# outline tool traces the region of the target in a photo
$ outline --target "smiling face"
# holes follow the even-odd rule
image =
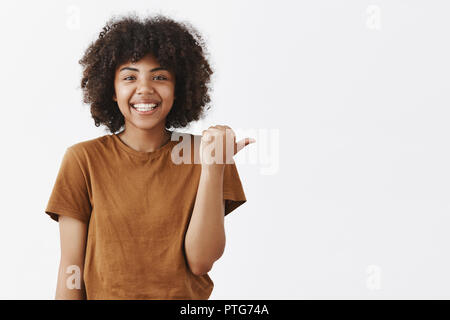
[[[120,110],[125,119],[125,130],[132,130],[139,129],[144,130],[159,130],[164,131],[165,127],[165,120],[172,107],[174,101],[175,77],[173,73],[168,70],[161,67],[155,57],[149,54],[135,63],[129,62],[121,65],[116,68],[114,83],[115,94],[112,99],[117,102]],[[153,110],[147,111],[152,105],[152,103],[157,103],[157,107]]]

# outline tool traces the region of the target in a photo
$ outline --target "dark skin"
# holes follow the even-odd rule
[[[125,119],[125,130],[118,135],[123,142],[135,150],[143,152],[152,152],[164,145],[170,140],[170,132],[165,129],[165,120],[173,105],[176,79],[172,71],[166,70],[160,70],[150,71],[161,66],[152,54],[148,54],[135,63],[129,62],[121,65],[116,68],[114,83],[115,94],[113,96],[113,100],[117,102],[120,110]],[[136,103],[144,99],[155,99],[161,102],[161,104],[153,115],[143,115],[139,114],[131,107],[130,103]]]

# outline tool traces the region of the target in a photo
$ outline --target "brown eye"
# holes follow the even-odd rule
[[[168,79],[166,77],[162,75],[159,75],[154,77],[162,77],[164,79]]]
[[[129,78],[134,78],[134,76],[129,76],[123,79],[126,80]]]

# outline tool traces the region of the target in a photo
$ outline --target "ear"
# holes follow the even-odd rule
[[[117,101],[116,95],[114,92],[113,96],[113,100],[116,101]]]

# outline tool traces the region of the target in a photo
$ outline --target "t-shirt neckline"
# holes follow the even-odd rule
[[[165,152],[172,149],[173,146],[179,142],[179,141],[175,140],[171,140],[173,139],[173,132],[172,132],[170,140],[164,144],[164,145],[157,149],[153,151],[147,152],[142,151],[138,151],[132,148],[126,144],[119,138],[117,134],[114,133],[111,135],[117,146],[126,152],[136,157],[142,158],[145,159],[152,159],[161,155]]]

